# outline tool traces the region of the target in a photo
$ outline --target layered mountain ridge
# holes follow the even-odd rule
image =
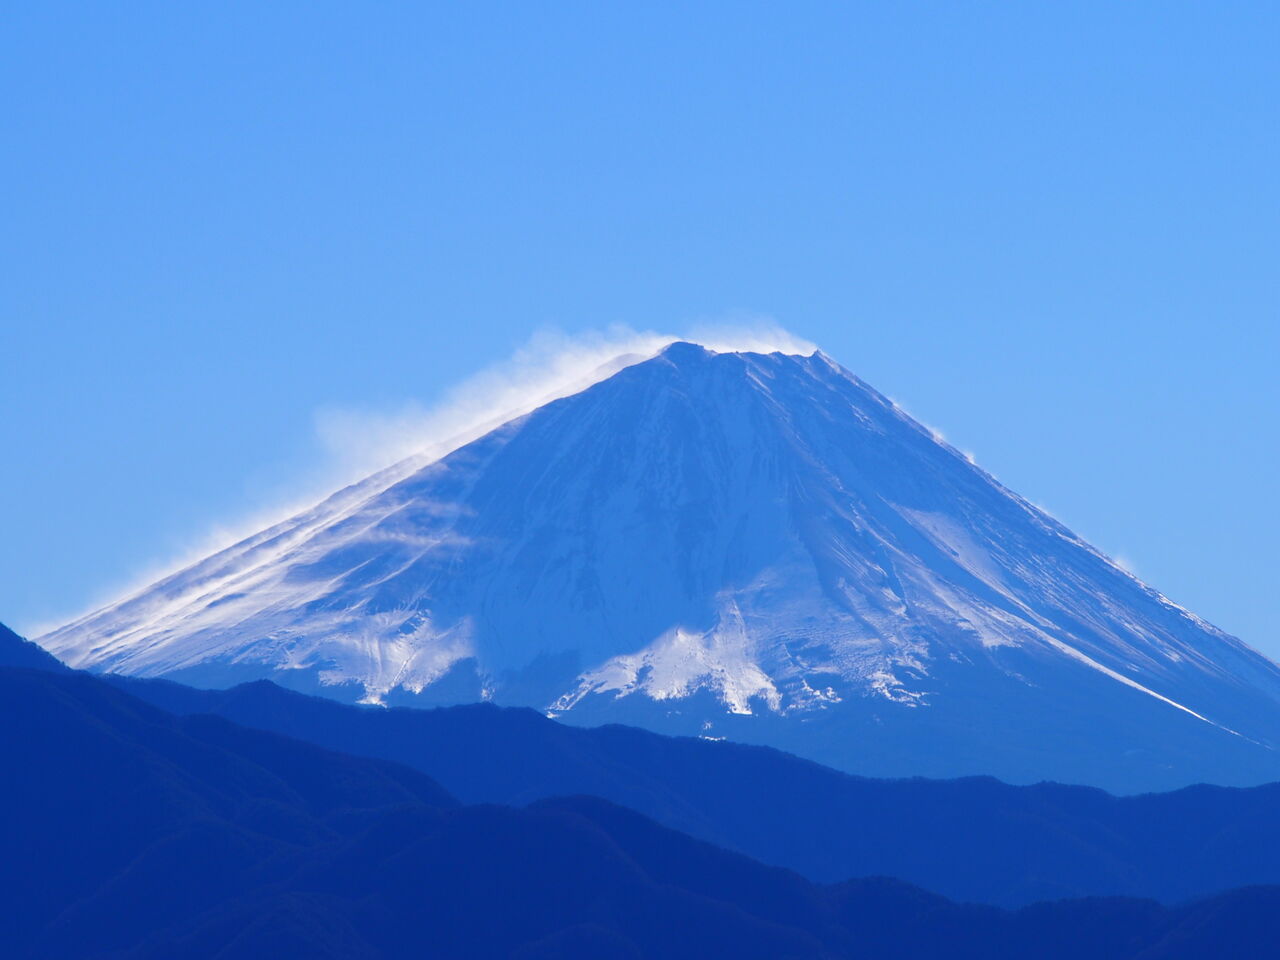
[[[436,460],[409,459],[136,595],[40,638],[42,645],[74,666],[216,686],[258,677],[349,699],[435,703],[485,699],[537,707],[570,722],[622,721],[654,729],[763,742],[854,772],[874,775],[991,773],[1014,782],[1053,778],[1125,790],[1157,789],[1202,780],[1242,785],[1280,778],[1280,668],[1124,572],[1052,518],[1016,495],[825,355],[721,353],[679,342],[572,396],[549,403]]]
[[[174,716],[88,675],[3,665],[26,656],[0,635],[0,723],[23,734],[0,739],[0,763],[22,773],[0,797],[0,855],[9,872],[0,914],[7,957],[52,960],[67,958],[277,957],[418,958],[423,952],[477,958],[698,958],[725,953],[744,958],[1018,958],[1025,957],[1142,960],[1259,955],[1275,940],[1280,887],[1252,887],[1169,909],[1147,900],[1104,898],[1042,903],[1016,911],[953,902],[896,880],[868,877],[825,886],[686,836],[603,800],[584,796],[543,799],[522,808],[460,804],[429,777],[392,763],[349,756],[207,715]]]

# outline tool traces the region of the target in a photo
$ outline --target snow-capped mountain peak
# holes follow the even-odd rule
[[[533,705],[569,720],[621,719],[668,730],[721,733],[768,742],[854,770],[875,773],[1000,773],[1014,780],[1050,776],[1124,786],[1124,755],[1151,755],[1135,784],[1206,778],[1188,743],[1215,742],[1226,781],[1266,778],[1280,735],[1280,669],[1145,586],[819,351],[808,354],[720,352],[678,341],[579,392],[547,403],[438,458],[409,458],[296,516],[41,639],[45,647],[78,667],[220,684],[258,675],[376,702],[416,695],[424,702],[480,698]],[[1056,750],[1054,737],[1105,751],[1106,763]]]

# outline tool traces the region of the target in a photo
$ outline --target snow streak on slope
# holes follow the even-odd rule
[[[620,705],[633,723],[679,715],[687,726],[726,717],[814,718],[897,711],[865,722],[905,724],[927,739],[928,719],[966,704],[997,738],[1011,725],[1028,732],[1058,719],[1008,715],[1027,690],[1072,706],[1047,736],[1077,736],[1085,709],[1102,732],[1113,724],[1194,722],[1221,736],[1270,744],[1280,739],[1280,671],[1266,659],[1160,596],[983,471],[823,354],[718,353],[678,341],[654,357],[622,365],[600,382],[508,422],[441,457],[411,457],[297,516],[42,639],[44,646],[76,665],[143,675],[226,676],[306,674],[334,693],[355,686],[366,700],[460,684],[460,694],[534,705],[572,718]]]

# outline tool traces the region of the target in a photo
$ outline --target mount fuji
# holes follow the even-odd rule
[[[39,638],[39,644],[73,666],[216,687],[260,678],[342,699],[423,705],[482,700],[531,706],[571,723],[624,722],[664,732],[765,743],[855,773],[879,776],[992,774],[1015,783],[1054,779],[1133,793],[1203,781],[1241,785],[1280,779],[1280,667],[1137,580],[1041,510],[1011,491],[824,354],[719,352],[678,341],[575,394],[545,404],[444,455],[412,457],[118,602]]]

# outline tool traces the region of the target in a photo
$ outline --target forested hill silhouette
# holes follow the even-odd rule
[[[588,729],[563,725],[531,710],[480,705],[433,709],[357,707],[302,695],[262,680],[223,691],[200,691],[168,682],[111,677],[110,682],[178,713],[208,712],[347,752],[398,761],[432,775],[463,801],[519,804],[559,795],[590,794],[636,810],[676,829],[827,882],[858,876],[893,876],[961,900],[1016,906],[1043,899],[1104,894],[1149,897],[1169,903],[1249,884],[1280,883],[1280,783],[1251,788],[1196,786],[1165,794],[1117,797],[1093,788],[1052,784],[1013,787],[991,778],[878,780],[850,776],[768,748],[694,738],[673,738],[619,725]]]
[[[1147,901],[1100,899],[1043,904],[1016,912],[956,904],[895,881],[867,879],[827,887],[674,832],[637,814],[593,798],[547,800],[525,809],[459,805],[432,780],[398,765],[353,758],[211,716],[176,717],[88,675],[0,667],[0,725],[22,733],[0,741],[0,764],[21,774],[5,793],[0,853],[10,883],[0,907],[8,956],[137,958],[306,956],[388,958],[442,956],[549,958],[633,957],[858,958],[1192,958],[1215,952],[1248,956],[1280,933],[1280,888],[1256,888],[1171,910]]]
[[[70,669],[38,645],[18,635],[4,624],[0,622],[0,666],[25,667],[57,671],[66,671]]]

